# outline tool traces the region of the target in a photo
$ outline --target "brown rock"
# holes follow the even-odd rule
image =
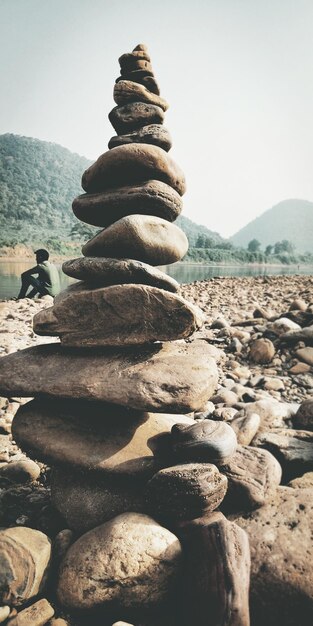
[[[261,338],[263,339],[258,339],[254,341],[251,345],[250,350],[250,358],[253,362],[262,364],[270,362],[273,358],[275,354],[275,349],[273,343],[268,339]]]
[[[180,523],[176,528],[176,532],[181,541],[186,564],[181,598],[187,618],[186,622],[200,626],[249,626],[249,593],[250,571],[250,554],[248,536],[237,524],[229,522],[219,511],[188,522]]]
[[[101,192],[111,188],[122,187],[126,185],[133,185],[149,180],[159,180],[171,186],[182,196],[186,189],[184,174],[172,159],[160,148],[156,146],[143,144],[130,144],[117,147],[113,150],[109,150],[99,157],[97,161],[85,171],[82,180],[82,186],[85,191],[89,193]]]
[[[313,488],[313,470],[312,472],[308,472],[304,473],[301,477],[296,478],[292,480],[288,483],[288,486],[293,488],[296,489],[300,489]]]
[[[125,73],[117,78],[115,82],[118,83],[119,81],[126,80],[133,81],[143,85],[153,93],[160,95],[160,89],[155,77],[149,74],[144,70],[138,70],[134,71]]]
[[[297,350],[296,351],[296,356],[306,363],[310,365],[311,366],[313,366],[313,347],[304,347],[306,348],[301,348]]]
[[[172,427],[172,444],[175,457],[181,461],[191,462],[222,463],[231,458],[236,451],[237,443],[236,435],[231,427],[225,422],[206,419],[189,425],[179,424]]]
[[[259,415],[256,413],[252,413],[249,415],[240,417],[236,417],[231,421],[230,425],[233,429],[237,437],[238,444],[245,445],[249,445],[256,434],[259,428],[261,420]]]
[[[153,93],[143,85],[132,81],[122,80],[117,83],[115,82],[113,95],[115,103],[120,106],[133,102],[142,102],[155,105],[159,107],[165,112],[168,108],[168,104],[165,99]]]
[[[284,476],[287,480],[300,475],[305,472],[313,470],[313,433],[309,431],[289,429],[272,429],[271,431],[259,433],[254,440],[254,445],[264,448],[272,453],[279,461],[283,469]]]
[[[153,75],[153,72],[151,63],[145,59],[140,58],[136,57],[131,58],[132,53],[128,53],[130,54],[123,55],[119,60],[121,68],[121,75],[122,77],[130,72],[143,71],[148,75]],[[127,61],[125,63],[125,57],[127,57]],[[121,63],[122,58],[123,62]]]
[[[12,426],[15,439],[23,449],[33,456],[55,466],[67,466],[74,470],[94,471],[103,474],[128,476],[143,475],[150,477],[158,468],[149,445],[149,439],[161,433],[170,432],[175,423],[191,424],[193,420],[183,415],[168,415],[133,411],[114,405],[76,401],[47,401],[36,399],[22,406],[16,414]]]
[[[172,148],[172,139],[170,133],[163,125],[157,124],[150,124],[148,125],[126,134],[114,136],[111,138],[108,144],[109,150],[125,144],[138,143],[150,144],[158,146],[167,152]]]
[[[90,609],[101,608],[103,612],[113,608],[120,615],[133,609],[152,609],[168,600],[176,585],[178,574],[181,568],[181,548],[177,537],[147,516],[136,513],[125,513],[85,534],[71,546],[61,566],[58,588],[58,595],[60,603],[70,609]]]
[[[89,283],[89,285],[108,286],[115,284],[145,284],[172,292],[177,292],[180,287],[178,282],[157,268],[151,266],[142,262],[129,259],[119,259],[95,257],[82,257],[66,261],[62,265],[63,272],[69,276]]]
[[[258,510],[242,517],[234,517],[236,523],[248,533],[251,553],[251,620],[254,626],[277,626],[281,624],[289,626],[310,626],[313,618],[313,584],[312,565],[313,555],[311,538],[313,529],[313,489],[296,490],[280,486],[271,500]]]
[[[293,422],[296,428],[308,430],[313,430],[313,397],[312,399],[308,399],[303,402],[302,403],[299,408],[293,419]]]
[[[34,331],[39,335],[59,335],[63,345],[74,347],[111,346],[144,344],[156,341],[166,341],[187,338],[204,323],[201,310],[189,303],[180,296],[154,287],[143,285],[116,285],[107,287],[90,289],[82,282],[69,287],[56,297],[53,307],[44,309],[35,315],[33,322]]]
[[[289,309],[290,311],[295,310],[302,311],[306,311],[308,306],[306,302],[302,299],[300,298],[296,298],[291,304]]]
[[[7,604],[11,606],[17,606],[37,595],[44,585],[48,569],[51,553],[50,539],[40,531],[25,527],[14,527],[0,530],[0,604]]]
[[[310,372],[311,368],[311,366],[305,363],[297,362],[296,364],[292,366],[289,370],[289,373],[297,375],[300,374],[304,374]]]
[[[217,467],[208,463],[187,463],[163,469],[156,473],[147,484],[146,493],[147,504],[151,513],[161,519],[169,519],[173,520],[198,518],[207,511],[211,512],[219,506],[227,492],[227,479],[218,471]]]
[[[111,474],[106,475],[92,472],[77,472],[66,469],[52,470],[51,491],[51,497],[53,504],[66,521],[69,527],[77,533],[82,534],[119,515],[126,512],[134,512],[147,513],[147,507],[143,497],[147,476],[147,463],[143,468],[142,477],[138,473],[139,460],[137,466],[137,473],[126,476],[130,463],[125,471],[125,476],[115,476]],[[144,464],[146,459],[142,459]]]
[[[36,602],[30,606],[24,609],[20,612],[14,618],[9,620],[8,626],[44,626],[54,615],[54,610],[50,603],[45,599],[41,599]]]
[[[185,413],[202,409],[209,398],[214,392],[217,382],[218,374],[215,362],[210,358],[206,343],[200,341],[187,344],[177,342],[127,349],[66,349],[58,344],[42,345],[16,352],[0,359],[0,394],[10,396],[32,397],[39,394],[51,398],[67,398],[104,401],[141,410],[151,410],[155,412]]]
[[[181,212],[182,206],[182,201],[180,195],[170,186],[160,181],[155,181],[151,180],[137,185],[108,190],[98,194],[84,194],[76,198],[73,202],[72,208],[74,213],[80,220],[93,225],[105,227],[110,225],[120,219],[132,214],[154,215],[171,222],[175,220]]]
[[[228,511],[250,510],[263,505],[280,483],[282,472],[280,464],[270,452],[249,446],[238,446],[235,454],[227,464],[220,466],[220,471],[225,474],[228,480],[228,491],[223,506]]]
[[[114,129],[118,135],[136,130],[137,129],[152,124],[162,124],[164,120],[164,112],[162,108],[155,105],[142,102],[131,102],[131,103],[121,106],[114,107],[109,114],[109,119]]]
[[[121,219],[102,231],[90,240],[82,248],[83,256],[106,256],[116,258],[129,258],[141,261],[153,265],[167,265],[180,260],[186,253],[188,249],[188,241],[184,232],[177,226],[158,217],[146,215],[132,215]]]
[[[30,459],[24,459],[26,460],[12,461],[4,466],[0,467],[0,477],[4,477],[12,482],[22,484],[30,482],[37,480],[40,475],[40,468],[35,462]]]

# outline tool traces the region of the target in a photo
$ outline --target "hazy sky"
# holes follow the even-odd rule
[[[114,80],[119,74],[118,57],[142,41],[148,45],[154,70],[163,96],[171,104],[165,122],[173,137],[174,146],[170,154],[184,170],[188,185],[183,214],[228,237],[265,210],[287,198],[313,199],[313,0],[120,0],[0,0],[0,82],[2,95],[0,107],[0,134],[10,132],[58,143],[77,153],[94,159],[107,149],[107,142],[114,132],[106,116],[114,105],[112,95]]]

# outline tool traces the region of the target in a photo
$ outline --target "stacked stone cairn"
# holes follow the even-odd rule
[[[76,624],[86,615],[87,624],[99,613],[99,623],[111,625],[116,619],[151,625],[249,626],[248,596],[250,559],[247,533],[217,510],[227,498],[248,501],[250,508],[263,504],[265,483],[281,479],[273,459],[263,481],[265,450],[250,462],[255,479],[245,481],[248,447],[238,446],[235,431],[224,421],[194,421],[194,414],[203,410],[217,387],[217,369],[209,343],[192,335],[202,324],[202,312],[179,295],[179,285],[155,266],[173,263],[185,255],[188,245],[185,234],[173,223],[181,211],[185,182],[183,173],[168,155],[172,139],[162,123],[168,104],[159,94],[146,46],[141,44],[120,58],[121,73],[113,89],[116,106],[108,116],[117,134],[109,142],[109,149],[83,174],[82,185],[86,193],[73,200],[73,211],[80,220],[104,228],[82,247],[83,257],[63,263],[64,273],[79,280],[56,297],[53,306],[38,313],[33,320],[36,334],[58,336],[61,342],[37,346],[3,357],[0,366],[0,395],[34,397],[17,411],[13,424],[14,439],[28,455],[52,466],[52,501],[78,539],[68,548],[58,574],[57,593],[59,604],[76,615]]]

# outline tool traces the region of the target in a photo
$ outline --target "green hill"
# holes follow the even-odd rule
[[[8,134],[0,135],[0,245],[12,245],[22,243],[33,247],[46,244],[59,253],[65,251],[57,243],[69,241],[73,238],[81,241],[88,238],[97,228],[80,224],[72,212],[71,205],[74,197],[81,193],[81,178],[83,171],[92,163],[84,157],[78,155],[59,145],[31,138]],[[209,237],[217,243],[223,242],[221,236],[181,215],[176,222],[185,231],[191,246],[195,246],[199,234]],[[76,238],[70,231],[76,226]]]
[[[294,245],[296,252],[300,253],[313,252],[313,203],[305,200],[297,199],[290,199],[279,203],[248,224],[234,235],[230,240],[237,246],[246,247],[251,240],[256,239],[260,242],[263,249],[268,245],[272,245],[279,241],[288,240]]]

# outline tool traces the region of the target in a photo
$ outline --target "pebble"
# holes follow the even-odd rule
[[[16,461],[9,462],[5,467],[0,468],[0,478],[3,477],[9,480],[14,483],[18,483],[23,484],[37,480],[40,475],[40,467],[33,461],[29,459],[24,460]]]
[[[258,339],[251,344],[250,351],[250,358],[254,363],[263,364],[270,362],[273,358],[275,354],[275,348],[272,342],[268,339],[261,338],[263,339]]]
[[[11,611],[10,607],[6,605],[7,606],[0,606],[0,623],[3,623],[9,616]]]
[[[217,421],[206,419],[191,425],[177,424],[172,427],[172,441],[173,453],[177,460],[188,462],[192,461],[196,462],[221,463],[231,458],[236,451],[237,441],[234,431],[228,424],[223,421]]]
[[[54,610],[50,603],[45,599],[41,599],[36,602],[30,606],[24,609],[20,612],[14,618],[9,620],[8,626],[44,626],[54,615]]]

